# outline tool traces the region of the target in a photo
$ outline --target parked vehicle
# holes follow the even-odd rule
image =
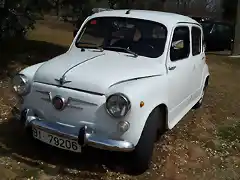
[[[204,33],[204,37],[206,45],[206,51],[219,51],[228,50],[232,51],[233,47],[234,39],[234,25],[228,22],[214,20],[213,18],[205,17],[191,17],[197,21],[202,25]]]
[[[168,129],[172,129],[192,108],[196,109],[201,106],[209,79],[209,71],[205,55],[203,43],[203,33],[201,25],[189,17],[171,13],[139,10],[115,10],[96,13],[87,18],[78,32],[67,52],[52,59],[29,67],[21,71],[13,79],[13,88],[20,98],[20,109],[14,107],[14,113],[25,125],[26,130],[30,132],[34,138],[56,147],[80,153],[85,146],[90,146],[108,151],[119,151],[125,153],[127,160],[131,162],[131,168],[136,171],[141,172],[145,171],[149,166],[155,142],[158,137]]]
[[[234,25],[233,25],[230,23],[218,21],[204,21],[200,23],[202,24],[204,33],[207,51],[217,51],[230,50],[230,52],[233,48],[234,40]]]
[[[207,20],[211,20],[213,18],[208,17],[196,16],[192,16],[194,17],[190,17],[200,23]]]

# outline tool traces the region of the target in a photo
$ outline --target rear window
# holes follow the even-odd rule
[[[192,55],[195,56],[201,53],[201,42],[202,44],[201,37],[201,29],[197,27],[192,27]]]

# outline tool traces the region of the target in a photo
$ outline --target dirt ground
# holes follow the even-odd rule
[[[1,63],[0,70],[0,90],[1,94],[0,101],[0,180],[15,179],[19,180],[23,179],[52,180],[56,179],[91,180],[98,180],[102,179],[109,180],[145,180],[149,179],[154,180],[240,180],[240,113],[239,109],[240,105],[240,84],[239,80],[240,74],[240,59],[230,59],[225,56],[209,55],[207,60],[211,74],[209,86],[204,102],[203,107],[195,111],[189,112],[177,126],[172,130],[167,132],[156,145],[151,168],[146,173],[136,176],[125,173],[123,168],[119,162],[120,157],[116,154],[90,149],[82,154],[76,154],[57,149],[38,142],[31,141],[25,136],[19,123],[13,120],[10,113],[11,108],[16,101],[11,91],[10,84],[10,76],[20,69],[25,67],[48,59],[66,51],[72,39],[72,27],[65,24],[47,23],[42,21],[38,23],[37,28],[29,34],[29,40],[14,44],[10,47],[5,47],[0,54]]]

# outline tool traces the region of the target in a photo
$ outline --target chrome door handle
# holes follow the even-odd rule
[[[171,70],[174,70],[176,67],[177,66],[172,66],[167,69]]]

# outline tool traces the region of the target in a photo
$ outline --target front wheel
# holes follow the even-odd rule
[[[160,114],[160,112],[158,108],[156,108],[156,109],[152,111],[147,120],[140,138],[138,143],[133,152],[129,153],[129,162],[131,170],[132,171],[138,174],[140,173],[140,174],[144,172],[149,168],[152,157],[154,146],[154,141],[155,143],[158,127],[158,122],[160,121],[159,117],[161,117]]]

